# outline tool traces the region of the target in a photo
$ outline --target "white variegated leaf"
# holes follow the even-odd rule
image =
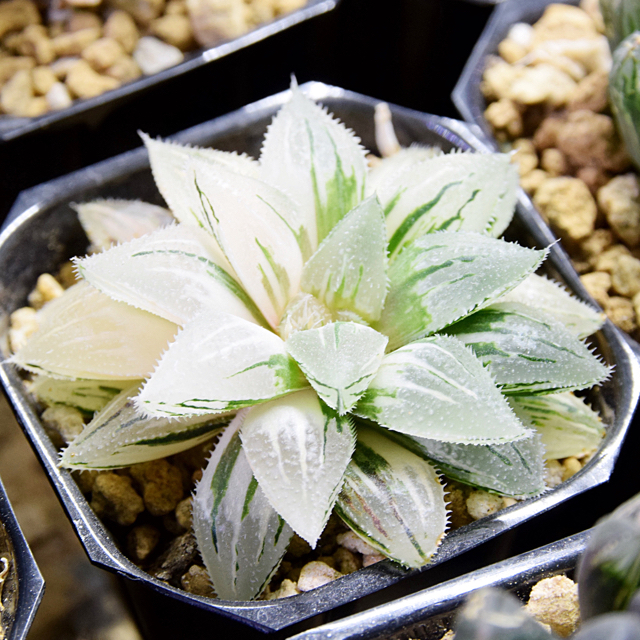
[[[195,158],[188,158],[187,163],[187,174],[193,176],[191,186],[199,195],[204,226],[212,233],[233,268],[238,279],[273,328],[277,326],[288,303],[299,291],[303,260],[298,233],[297,212],[292,201],[277,189],[262,181],[219,168],[212,172],[207,163]]]
[[[390,338],[389,350],[435,332],[478,309],[488,305],[515,286],[536,269],[547,252],[529,249],[479,234],[459,231],[428,234],[408,244],[389,268],[390,285],[382,316],[373,326]]]
[[[311,293],[333,311],[347,310],[357,314],[369,322],[376,320],[380,317],[387,292],[387,275],[386,236],[383,213],[378,200],[375,196],[361,203],[337,223],[304,267],[301,286],[303,291]]]
[[[263,179],[277,186],[297,202],[313,252],[342,217],[363,199],[367,168],[364,152],[357,137],[318,105],[304,95],[294,85],[290,101],[277,113],[267,131],[260,158]]]
[[[462,230],[486,233],[496,238],[504,231],[511,219],[515,204],[518,181],[517,172],[508,155],[498,154],[448,153],[413,165],[407,164],[403,171],[398,171],[391,176],[383,175],[378,181],[372,173],[369,189],[378,195],[386,215],[390,259],[394,259],[406,244],[419,236],[439,230],[458,231]]]
[[[358,437],[355,452],[345,474],[344,486],[336,504],[336,512],[355,533],[386,556],[408,567],[419,567],[428,563],[442,540],[447,526],[447,514],[444,496],[444,489],[434,468],[429,462],[385,436],[380,430],[358,424]]]
[[[76,211],[81,224],[92,245],[96,249],[106,249],[113,245],[131,240],[142,236],[174,222],[174,218],[168,210],[159,206],[140,201],[114,200],[98,200],[89,202],[71,205]]]
[[[272,505],[297,534],[314,547],[327,522],[342,484],[344,472],[353,451],[355,440],[351,419],[347,416],[342,417],[322,402],[313,390],[307,390],[251,408],[247,413],[241,431],[243,447],[255,476]]]
[[[445,332],[455,336],[473,349],[475,354],[489,370],[505,394],[520,394],[553,393],[587,388],[604,381],[609,376],[611,369],[600,362],[580,340],[553,317],[527,305],[515,302],[505,302],[492,305],[447,328]]]
[[[64,467],[74,469],[106,469],[128,466],[173,455],[197,445],[213,437],[231,418],[231,414],[198,416],[186,419],[146,418],[137,411],[134,401],[141,384],[136,384],[124,390],[104,407],[62,453],[60,464]]]
[[[580,338],[585,338],[599,330],[602,326],[606,318],[605,313],[597,311],[587,304],[568,293],[560,284],[542,276],[532,274],[514,289],[501,298],[499,302],[518,302],[529,305],[553,316],[569,330]]]
[[[39,328],[29,339],[25,346],[12,356],[10,361],[29,371],[54,376],[103,380],[137,380],[150,375],[162,353],[173,340],[178,329],[176,325],[157,316],[113,300],[83,281],[66,290],[63,295],[47,304],[39,313]]]
[[[218,597],[233,601],[254,599],[261,593],[280,563],[293,534],[291,529],[271,506],[254,476],[243,449],[238,432],[244,417],[242,411],[225,431],[216,446],[195,492],[192,511],[193,527],[200,552]]]
[[[544,447],[538,434],[532,431],[528,436],[516,442],[490,445],[456,444],[421,438],[411,438],[407,436],[398,436],[389,431],[390,437],[403,438],[398,441],[413,450],[416,446],[419,453],[434,461],[438,469],[450,479],[488,491],[502,495],[516,497],[525,497],[538,495],[545,490]]]
[[[132,381],[128,380],[123,381],[113,380],[67,380],[51,378],[43,375],[35,375],[29,386],[29,390],[42,402],[46,404],[62,404],[74,407],[84,412],[92,412],[99,411],[124,389],[132,386]]]
[[[187,324],[162,358],[150,380],[146,383],[137,400],[139,409],[150,416],[180,416],[199,415],[240,409],[305,388],[308,384],[295,362],[287,353],[284,341],[272,332],[235,316],[205,312]]]
[[[379,368],[388,341],[387,337],[366,326],[350,322],[334,322],[317,329],[296,332],[287,339],[287,350],[300,366],[308,381],[325,403],[342,415],[349,411],[364,392]]]
[[[251,299],[236,280],[216,260],[218,251],[214,239],[202,229],[182,224],[171,226],[112,248],[108,251],[77,260],[78,271],[89,283],[115,300],[127,303],[181,325],[192,319],[206,308],[224,312],[267,326],[266,321]]]
[[[521,439],[527,432],[512,411],[485,368],[460,341],[443,336],[433,336],[409,344],[385,356],[376,376],[354,410],[356,414],[404,434],[455,443],[478,444],[496,444]]]
[[[390,157],[385,157],[378,161],[376,163],[370,172],[366,187],[366,195],[370,196],[375,193],[376,185],[392,184],[397,181],[402,174],[409,169],[413,168],[417,164],[435,157],[442,155],[444,152],[438,147],[429,147],[417,145],[413,145],[402,149]]]
[[[545,448],[545,458],[550,459],[560,459],[572,456],[585,456],[599,447],[605,434],[601,418],[582,399],[569,392],[542,396],[512,396],[509,401],[516,414],[525,425],[535,429],[540,435]]]

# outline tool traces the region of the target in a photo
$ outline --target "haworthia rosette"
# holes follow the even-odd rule
[[[377,197],[371,197],[356,207],[337,223],[304,267],[301,284],[302,290],[315,296],[332,311],[346,310],[356,313],[368,322],[376,321],[382,312],[387,292],[387,273],[386,236],[383,213]]]
[[[339,415],[321,401],[312,389],[254,407],[247,412],[241,432],[243,447],[255,476],[272,505],[297,534],[314,547],[327,522],[342,484],[345,470],[353,451],[355,439],[350,417]]]
[[[187,324],[180,332],[177,339],[163,355],[151,379],[146,383],[137,400],[140,410],[150,416],[186,416],[236,410],[293,392],[309,386],[296,363],[287,353],[284,342],[272,332],[235,316],[205,312]]]
[[[520,439],[527,433],[508,405],[505,398],[496,387],[490,375],[477,358],[459,341],[445,336],[433,336],[407,345],[385,356],[376,375],[354,410],[356,414],[404,434],[455,443],[478,444],[496,444]]]
[[[447,333],[455,336],[473,349],[475,354],[489,370],[504,393],[515,394],[552,393],[586,388],[606,380],[611,369],[600,362],[581,341],[551,316],[521,303],[506,302],[492,305],[447,328]]]
[[[389,268],[390,285],[382,316],[373,326],[390,337],[389,350],[435,332],[476,310],[489,304],[514,287],[536,269],[545,256],[546,251],[536,251],[479,234],[459,231],[428,234],[408,244]]]
[[[192,319],[205,308],[213,308],[267,326],[267,322],[251,299],[234,277],[225,270],[226,260],[221,264],[217,257],[217,248],[213,237],[201,229],[182,224],[171,226],[113,248],[109,251],[77,260],[78,271],[85,280],[112,298],[150,312],[181,325]]]
[[[513,396],[508,400],[516,414],[525,425],[535,429],[540,435],[545,448],[545,458],[550,459],[560,459],[572,456],[585,456],[599,447],[605,432],[601,419],[583,400],[570,392],[541,396]]]
[[[379,430],[358,424],[358,439],[353,457],[347,468],[344,485],[336,504],[336,512],[352,530],[372,546],[388,557],[408,567],[420,567],[427,563],[434,554],[444,535],[447,525],[447,514],[444,497],[444,489],[434,467],[426,460],[389,439]]]
[[[341,415],[350,410],[364,392],[378,370],[388,339],[369,327],[351,322],[337,322],[328,324],[321,328],[296,332],[287,341],[287,350],[300,366],[310,384],[324,401]]]
[[[61,466],[73,469],[107,469],[127,466],[176,454],[211,438],[231,419],[231,415],[199,416],[186,419],[146,418],[137,411],[134,400],[138,393],[140,384],[124,390],[103,408],[63,452],[60,461]]]
[[[277,186],[293,198],[303,216],[303,224],[308,234],[312,252],[342,217],[362,200],[367,170],[364,151],[359,144],[359,139],[343,125],[293,86],[290,101],[281,108],[268,128],[263,145],[260,160],[263,179]]]
[[[157,316],[112,299],[82,281],[67,290],[63,295],[47,304],[39,313],[39,328],[29,339],[26,345],[8,360],[27,370],[45,375],[104,380],[135,380],[145,378],[152,373],[161,354],[173,340],[178,330],[176,325]]]
[[[193,527],[200,552],[213,584],[217,596],[225,600],[252,600],[260,594],[277,568],[288,546],[293,532],[272,507],[252,473],[239,437],[239,430],[244,416],[242,411],[224,432],[216,446],[195,492],[192,513]]]
[[[71,204],[72,208],[76,210],[79,220],[93,247],[97,249],[107,249],[112,246],[144,235],[174,222],[174,218],[168,210],[159,206],[140,201],[116,200],[99,200],[83,203]]]

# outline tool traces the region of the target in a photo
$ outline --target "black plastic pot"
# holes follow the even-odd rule
[[[545,578],[560,574],[572,574],[592,532],[589,530],[527,553],[487,567],[395,601],[291,637],[290,640],[321,640],[327,638],[334,640],[404,640],[408,638],[419,640],[439,640],[450,627],[458,608],[472,592],[485,587],[494,587],[512,591],[524,600],[534,584]]]
[[[120,552],[103,524],[98,520],[68,472],[57,467],[57,453],[41,425],[32,399],[26,392],[15,368],[5,364],[0,369],[3,385],[16,414],[39,457],[92,562],[125,577],[143,629],[149,638],[188,637],[192,639],[209,637],[213,626],[221,633],[271,632],[281,637],[346,613],[345,605],[422,574],[556,506],[570,498],[609,479],[640,395],[640,367],[635,353],[609,321],[595,339],[603,358],[616,367],[614,376],[590,399],[599,406],[609,429],[601,448],[584,468],[567,482],[535,499],[526,500],[447,535],[431,565],[419,571],[408,571],[387,560],[339,579],[316,590],[282,600],[259,602],[226,602],[187,594],[147,575]],[[40,273],[54,270],[65,260],[84,251],[88,242],[69,203],[99,198],[134,198],[161,203],[150,172],[146,151],[143,147],[22,193],[15,203],[0,239],[0,321],[7,327],[9,313],[24,304]],[[265,128],[276,111],[289,98],[286,91],[176,135],[176,141],[258,154]],[[413,142],[440,146],[445,150],[457,149],[487,151],[487,147],[469,126],[457,121],[390,106],[400,143],[407,145]],[[309,83],[302,88],[358,133],[366,147],[375,151],[373,113],[377,100],[319,83]],[[508,233],[525,244],[547,246],[552,236],[539,217],[520,207]],[[551,272],[575,290],[577,277],[561,247],[553,245],[547,262]],[[445,564],[439,574],[449,578],[457,574]]]
[[[4,488],[0,482],[0,554],[7,552],[10,557],[9,570],[0,593],[2,594],[1,603],[5,605],[5,610],[0,612],[0,628],[4,623],[6,640],[24,640],[28,632],[44,593],[44,581],[13,512]]]
[[[333,10],[341,0],[308,0],[306,6],[259,26],[243,35],[210,48],[187,53],[183,62],[150,76],[144,76],[98,96],[91,98],[75,100],[70,107],[57,111],[51,111],[35,118],[21,118],[10,116],[0,116],[0,142],[5,142],[35,131],[45,129],[62,121],[75,122],[87,119],[92,111],[102,109],[107,105],[121,102],[124,98],[143,91],[164,81],[178,76],[254,44],[300,23]]]

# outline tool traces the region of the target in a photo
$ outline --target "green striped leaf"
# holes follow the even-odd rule
[[[506,302],[492,305],[447,328],[447,333],[453,335],[472,348],[475,354],[489,370],[505,394],[553,393],[588,388],[605,380],[610,375],[610,368],[599,361],[582,342],[552,317],[531,307],[515,302]]]
[[[364,151],[355,135],[335,119],[324,109],[308,98],[293,85],[290,101],[279,110],[269,127],[263,145],[260,159],[263,180],[277,186],[294,199],[303,218],[303,227],[307,232],[312,253],[340,219],[363,199],[367,168]]]
[[[74,469],[107,469],[128,466],[173,455],[212,438],[231,418],[231,414],[211,416],[199,416],[187,419],[146,418],[137,411],[134,400],[139,391],[139,383],[124,390],[102,409],[62,453],[60,464],[64,467]]]
[[[381,319],[372,326],[390,338],[389,350],[435,332],[478,309],[488,305],[515,286],[537,268],[546,255],[546,251],[536,251],[475,233],[459,232],[441,232],[423,236],[407,245],[389,269],[390,286]]]
[[[552,316],[578,337],[585,338],[599,330],[604,323],[606,316],[603,312],[598,312],[590,306],[568,293],[560,284],[542,276],[532,274],[514,289],[501,298],[498,302],[517,302],[529,305]]]
[[[354,448],[355,438],[350,417],[342,417],[318,399],[314,391],[308,390],[254,407],[247,412],[241,432],[243,447],[255,476],[271,504],[296,533],[314,547],[327,522],[342,484],[344,473]]]
[[[486,445],[456,444],[421,438],[411,438],[412,443],[403,442],[407,448],[417,447],[420,454],[433,460],[439,470],[450,479],[488,491],[502,495],[516,497],[525,497],[538,495],[545,490],[544,448],[539,434],[531,432],[526,437],[518,441],[504,444]],[[396,436],[390,432],[390,436],[410,440],[407,436]]]
[[[246,412],[241,412],[224,432],[216,446],[195,492],[192,513],[193,527],[200,552],[213,584],[217,596],[225,600],[252,600],[260,594],[277,568],[287,548],[293,533],[291,529],[272,507],[254,477],[241,444],[238,432]]]
[[[287,350],[300,366],[308,381],[325,403],[342,415],[349,411],[364,392],[377,371],[383,356],[388,339],[371,328],[351,322],[337,322],[326,325],[322,328],[296,332],[287,341]]]
[[[390,259],[394,260],[404,246],[424,234],[442,230],[455,231],[463,230],[486,233],[497,238],[508,225],[513,214],[518,183],[517,171],[506,154],[449,153],[412,165],[408,164],[405,169],[392,175],[372,173],[368,191],[377,193],[386,215]]]
[[[599,447],[605,434],[605,430],[598,414],[594,411],[581,399],[568,392],[542,396],[514,396],[509,398],[509,402],[516,414],[525,425],[535,429],[541,436],[546,459],[560,459],[571,456],[585,456]]]
[[[147,377],[152,373],[161,354],[173,340],[178,329],[176,325],[157,316],[113,300],[95,289],[85,282],[81,282],[66,290],[63,295],[47,304],[39,313],[39,328],[29,339],[26,345],[10,358],[10,362],[30,371],[56,377],[79,378],[103,380],[137,380]]]
[[[76,210],[79,220],[93,247],[99,249],[106,249],[111,246],[137,238],[173,223],[174,219],[168,210],[162,207],[144,202],[138,201],[116,200],[98,200],[79,204],[71,203],[72,208]]]
[[[444,536],[447,525],[447,515],[443,487],[434,468],[429,462],[385,436],[380,430],[358,424],[358,438],[353,458],[346,470],[344,486],[336,504],[336,512],[355,533],[386,556],[408,567],[420,567],[429,562]]]
[[[78,270],[82,277],[95,287],[115,300],[121,301],[155,314],[182,326],[205,309],[212,309],[225,312],[268,327],[267,322],[243,288],[225,269],[217,260],[218,251],[213,238],[203,230],[182,224],[168,227],[145,236],[77,261]]]
[[[152,377],[145,385],[137,401],[141,411],[150,416],[189,416],[236,410],[287,394],[309,386],[295,362],[288,354],[284,342],[272,332],[240,318],[227,314],[203,313],[186,325],[160,361]]]
[[[131,387],[132,382],[128,380],[124,381],[112,380],[64,380],[52,378],[42,375],[35,375],[28,389],[42,402],[46,404],[62,404],[74,407],[84,412],[94,412],[100,410],[125,388]]]
[[[520,439],[527,433],[479,360],[460,341],[444,336],[433,336],[407,345],[385,356],[376,376],[353,411],[358,415],[374,421],[390,429],[409,435],[455,443],[478,444],[497,444]]]
[[[380,318],[387,291],[387,274],[386,237],[383,213],[378,200],[375,196],[368,199],[351,211],[336,224],[315,253],[305,265],[302,276],[302,290],[313,295],[334,311],[346,310],[356,313],[369,323]]]

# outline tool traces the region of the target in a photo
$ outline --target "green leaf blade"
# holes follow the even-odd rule
[[[323,327],[294,333],[287,341],[287,350],[300,366],[308,381],[325,403],[342,415],[349,411],[364,392],[378,370],[388,339],[369,327],[349,322],[335,322]]]
[[[387,291],[387,274],[386,240],[383,213],[377,198],[373,197],[363,202],[339,221],[304,267],[301,284],[302,290],[313,295],[335,312],[343,310],[354,312],[370,323],[381,316]]]
[[[389,349],[393,349],[435,332],[482,307],[487,306],[514,287],[537,268],[546,255],[545,251],[536,251],[478,234],[460,231],[429,234],[421,237],[407,245],[399,256],[391,264],[389,270],[390,285],[381,319],[372,326],[390,338]]]
[[[408,567],[419,567],[428,563],[443,538],[447,525],[447,516],[443,487],[433,466],[421,457],[401,446],[384,435],[381,430],[358,424],[358,439],[353,459],[347,468],[344,486],[336,505],[336,511],[349,527],[369,544],[386,556]]]
[[[527,432],[515,416],[489,374],[482,365],[460,341],[443,336],[433,336],[407,345],[385,356],[376,376],[354,410],[357,415],[377,422],[392,430],[408,435],[464,444],[498,444],[523,438]]]
[[[344,473],[354,448],[355,437],[349,416],[340,416],[320,401],[314,391],[307,390],[253,408],[247,413],[241,432],[243,447],[255,476],[272,505],[297,534],[314,547],[330,515],[342,484]]]
[[[260,594],[279,565],[293,534],[291,528],[281,520],[256,482],[242,447],[239,435],[243,415],[239,414],[232,424],[224,431],[197,486],[193,502],[193,527],[200,551],[218,597],[227,600],[252,600]]]
[[[588,388],[605,380],[610,375],[610,368],[603,364],[567,329],[552,317],[529,306],[514,302],[505,302],[492,305],[447,328],[446,332],[467,344],[495,377],[497,383],[506,394],[521,394],[552,393]]]

